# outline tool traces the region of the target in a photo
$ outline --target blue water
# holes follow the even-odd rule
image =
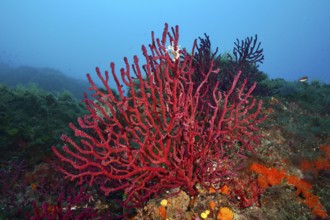
[[[310,80],[317,80],[330,83],[329,65],[330,61],[330,1],[326,0],[313,1],[309,0],[279,0],[275,1],[253,0],[233,0],[229,1],[211,0],[205,1],[189,0],[149,1],[145,0],[135,1],[105,1],[66,0],[48,1],[36,0],[22,1],[2,0],[0,4],[0,62],[16,66],[27,65],[35,67],[46,67],[53,68],[71,76],[84,79],[87,72],[94,73],[95,66],[99,66],[103,69],[108,68],[110,61],[115,61],[118,70],[122,67],[124,55],[132,60],[133,55],[141,55],[141,45],[151,43],[150,35],[151,31],[155,31],[157,36],[161,35],[165,21],[171,26],[180,25],[180,43],[181,47],[191,48],[193,40],[207,33],[210,37],[214,49],[217,45],[222,53],[231,51],[237,38],[242,39],[257,34],[264,50],[265,60],[259,69],[268,74],[270,78],[282,78],[292,81],[296,80],[303,76],[308,76]]]

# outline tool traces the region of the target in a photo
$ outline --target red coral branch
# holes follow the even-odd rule
[[[80,144],[64,134],[62,138],[69,146],[65,145],[62,152],[53,146],[53,150],[60,159],[71,167],[64,165],[58,168],[72,179],[89,180],[90,184],[97,183],[106,194],[122,190],[126,193],[124,205],[137,205],[148,200],[151,196],[171,188],[181,188],[191,195],[197,195],[196,183],[206,185],[219,183],[225,177],[232,174],[232,163],[244,155],[246,151],[252,151],[258,141],[259,136],[255,135],[256,125],[265,118],[258,118],[262,103],[251,98],[251,93],[255,87],[245,89],[245,83],[237,89],[237,82],[241,74],[239,70],[229,91],[223,92],[218,89],[218,83],[212,88],[213,100],[209,103],[208,108],[200,106],[202,96],[201,91],[207,84],[210,75],[220,71],[213,68],[213,61],[211,61],[207,72],[199,85],[195,86],[192,79],[194,73],[193,58],[185,49],[180,50],[178,43],[179,39],[178,25],[169,32],[167,23],[161,39],[156,39],[152,32],[152,42],[148,49],[142,45],[145,65],[141,66],[138,57],[134,56],[134,63],[131,68],[127,58],[124,59],[126,66],[120,70],[122,83],[129,89],[126,96],[115,68],[114,62],[110,64],[112,76],[116,85],[119,96],[115,95],[109,86],[109,74],[106,70],[104,74],[96,67],[96,73],[101,80],[105,89],[98,89],[89,74],[87,76],[96,100],[91,100],[86,97],[86,105],[90,114],[78,119],[79,127],[69,124],[75,134],[80,140]],[[196,40],[190,53],[193,54],[196,47]]]

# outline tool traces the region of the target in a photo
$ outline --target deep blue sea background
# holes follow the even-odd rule
[[[283,78],[292,82],[303,76],[308,76],[310,80],[317,80],[330,84],[329,64],[330,60],[330,1],[326,0],[278,0],[274,1],[254,0],[233,0],[229,1],[217,0],[198,1],[194,0],[168,1],[128,0],[98,1],[74,0],[68,1],[60,0],[54,1],[32,0],[27,1],[3,0],[0,3],[0,62],[8,64],[15,67],[25,65],[36,67],[42,67],[53,68],[71,76],[85,80],[85,73],[94,73],[95,65],[108,70],[110,61],[114,61],[118,70],[123,66],[123,57],[127,56],[131,62],[133,55],[141,55],[141,45],[151,43],[150,32],[155,30],[156,36],[161,36],[166,21],[171,26],[180,25],[180,45],[190,50],[194,39],[207,33],[210,37],[214,49],[217,45],[222,53],[231,51],[237,38],[242,40],[257,33],[264,49],[265,60],[259,69],[268,74],[270,78]]]

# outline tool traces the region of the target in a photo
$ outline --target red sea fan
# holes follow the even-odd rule
[[[246,88],[246,80],[237,88],[237,84],[242,71],[238,71],[229,90],[223,92],[219,90],[218,81],[213,88],[207,88],[212,91],[212,101],[207,105],[200,106],[202,97],[201,91],[208,83],[209,76],[218,72],[213,66],[213,60],[209,64],[209,68],[197,86],[192,79],[195,72],[193,66],[193,56],[196,45],[196,40],[189,55],[185,49],[181,50],[178,43],[179,39],[179,30],[178,26],[169,30],[166,23],[165,28],[161,39],[156,39],[152,32],[152,42],[149,46],[149,50],[142,45],[145,65],[141,65],[137,56],[134,57],[134,63],[131,67],[127,59],[124,59],[126,66],[120,70],[121,80],[116,72],[114,62],[110,66],[113,79],[117,85],[118,97],[109,86],[109,74],[106,70],[104,74],[96,67],[97,74],[105,89],[99,89],[88,74],[88,79],[96,100],[86,99],[85,103],[90,114],[78,119],[79,127],[69,124],[80,142],[64,135],[62,139],[67,143],[61,151],[53,146],[53,151],[64,163],[59,169],[71,179],[77,179],[98,185],[107,194],[120,191],[125,192],[124,203],[125,207],[131,205],[135,206],[142,205],[152,196],[169,189],[179,188],[193,196],[197,194],[196,183],[207,186],[218,184],[234,172],[234,164],[248,152],[252,151],[258,143],[259,135],[256,135],[256,125],[264,119],[258,116],[263,102],[258,102],[250,96],[255,85],[250,88]],[[120,81],[129,89],[126,96]]]

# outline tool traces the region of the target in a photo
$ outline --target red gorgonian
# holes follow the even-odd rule
[[[209,75],[218,73],[219,69],[214,67],[212,59],[208,65],[207,71],[199,75],[198,84],[192,79],[196,79],[194,64],[194,55],[197,43],[196,39],[190,52],[179,48],[179,26],[169,29],[166,23],[161,39],[156,39],[152,31],[152,42],[148,47],[142,46],[144,61],[142,66],[137,56],[134,57],[134,63],[131,67],[128,60],[124,58],[126,66],[120,70],[120,79],[116,72],[114,63],[110,64],[112,77],[116,85],[117,96],[109,86],[110,75],[107,70],[103,73],[96,67],[97,75],[104,85],[103,90],[97,87],[89,74],[87,76],[93,92],[94,99],[85,98],[85,102],[90,114],[78,119],[79,127],[71,123],[70,127],[74,131],[77,141],[65,135],[61,137],[66,143],[61,151],[53,146],[53,151],[64,164],[58,169],[71,179],[77,179],[98,185],[107,195],[113,192],[122,191],[125,195],[123,205],[140,205],[147,201],[150,197],[169,189],[180,188],[192,196],[197,195],[196,184],[209,186],[216,185],[235,172],[235,163],[256,147],[259,139],[257,124],[263,120],[259,115],[263,101],[257,101],[250,96],[256,84],[250,88],[246,88],[246,79],[238,87],[241,71],[237,70],[235,78],[227,91],[220,91],[220,81],[208,85]],[[208,93],[209,97],[206,104],[202,101]],[[127,95],[124,90],[124,86],[128,88]]]

